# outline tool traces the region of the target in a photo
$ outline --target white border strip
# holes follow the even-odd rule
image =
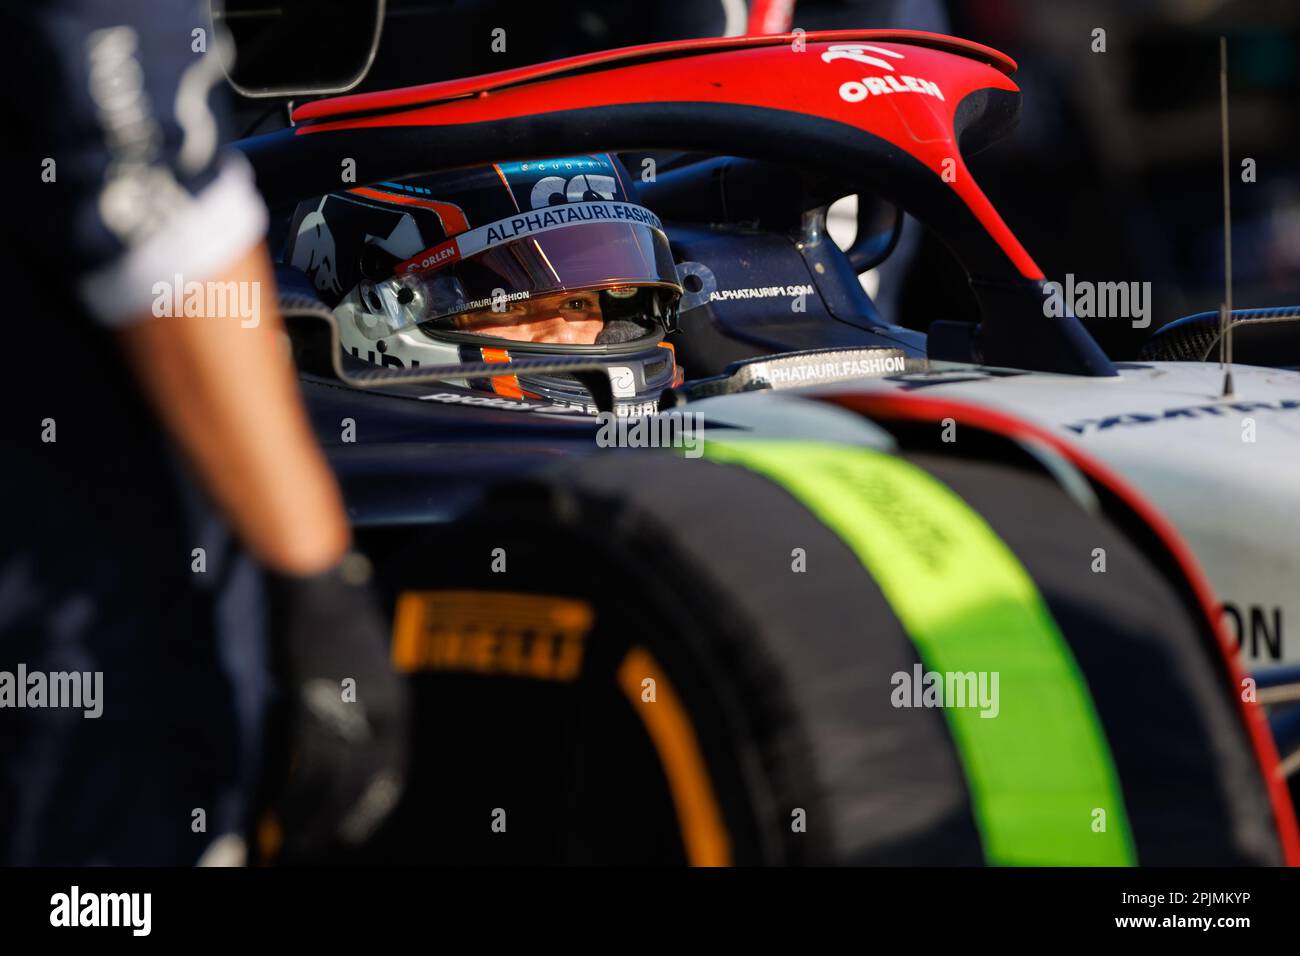
[[[616,222],[645,225],[663,231],[662,222],[651,210],[637,204],[617,201],[592,201],[558,205],[516,214],[467,231],[421,252],[397,265],[396,273],[411,271],[427,272],[475,255],[493,247],[566,227],[596,222]]]
[[[232,154],[224,163],[217,177],[184,207],[140,244],[129,248],[115,260],[80,279],[79,294],[91,314],[104,325],[120,327],[152,317],[151,307],[156,296],[154,285],[161,280],[170,282],[176,273],[199,282],[217,278],[222,271],[264,238],[268,222],[268,212],[253,184],[252,169],[242,156]]]

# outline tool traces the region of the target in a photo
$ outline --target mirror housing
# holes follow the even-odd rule
[[[209,0],[212,23],[232,41],[220,46],[221,63],[231,86],[240,95],[251,98],[281,98],[338,94],[355,88],[368,73],[377,50],[385,12],[385,0],[280,0],[273,6],[259,0]]]

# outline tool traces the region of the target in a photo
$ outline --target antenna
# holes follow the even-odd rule
[[[1224,269],[1225,297],[1220,314],[1220,363],[1225,372],[1224,376],[1222,398],[1233,398],[1233,384],[1231,366],[1232,358],[1232,258],[1229,147],[1227,76],[1227,47],[1226,36],[1220,36],[1220,85],[1224,212],[1223,217],[1225,264]]]

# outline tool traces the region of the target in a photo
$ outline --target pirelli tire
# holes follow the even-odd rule
[[[920,676],[932,651],[900,618],[898,593],[886,598],[888,570],[872,567],[807,493],[783,484],[774,461],[818,458],[798,442],[766,449],[768,472],[749,450],[713,445],[703,461],[652,451],[609,451],[498,485],[469,516],[451,526],[375,528],[360,533],[394,613],[394,664],[412,680],[416,704],[413,769],[403,804],[363,857],[401,863],[775,864],[1278,863],[1283,858],[1267,795],[1223,672],[1205,652],[1205,629],[1174,584],[1106,517],[1084,510],[1045,472],[1026,466],[923,454],[912,461],[868,449],[821,450],[862,456],[961,501],[951,506],[989,508],[1000,541],[1025,570],[1064,638],[1059,672],[1045,672],[1030,704],[1002,698],[1004,721],[1018,708],[1009,739],[981,741],[984,724],[939,708],[900,706],[898,675]],[[970,607],[943,640],[969,641],[963,660],[978,662],[980,641],[999,641]],[[1094,547],[1106,548],[1109,575],[1089,575],[1087,563]],[[1080,783],[1071,768],[1082,761],[1096,778]],[[892,505],[865,494],[866,508],[886,513]],[[983,670],[1018,666],[994,654]],[[1077,703],[1076,712],[1054,709],[1063,695]]]

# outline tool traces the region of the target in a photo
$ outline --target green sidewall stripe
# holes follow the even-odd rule
[[[743,466],[779,483],[847,543],[877,583],[912,640],[926,670],[943,673],[998,672],[999,713],[983,718],[979,706],[943,708],[962,763],[987,862],[996,865],[1134,865],[1136,857],[1117,772],[1086,682],[1062,634],[1024,566],[984,520],[951,489],[920,468],[900,458],[870,449],[799,441],[707,441],[706,456],[715,461]],[[1105,832],[1096,831],[1097,809],[1105,812]]]

